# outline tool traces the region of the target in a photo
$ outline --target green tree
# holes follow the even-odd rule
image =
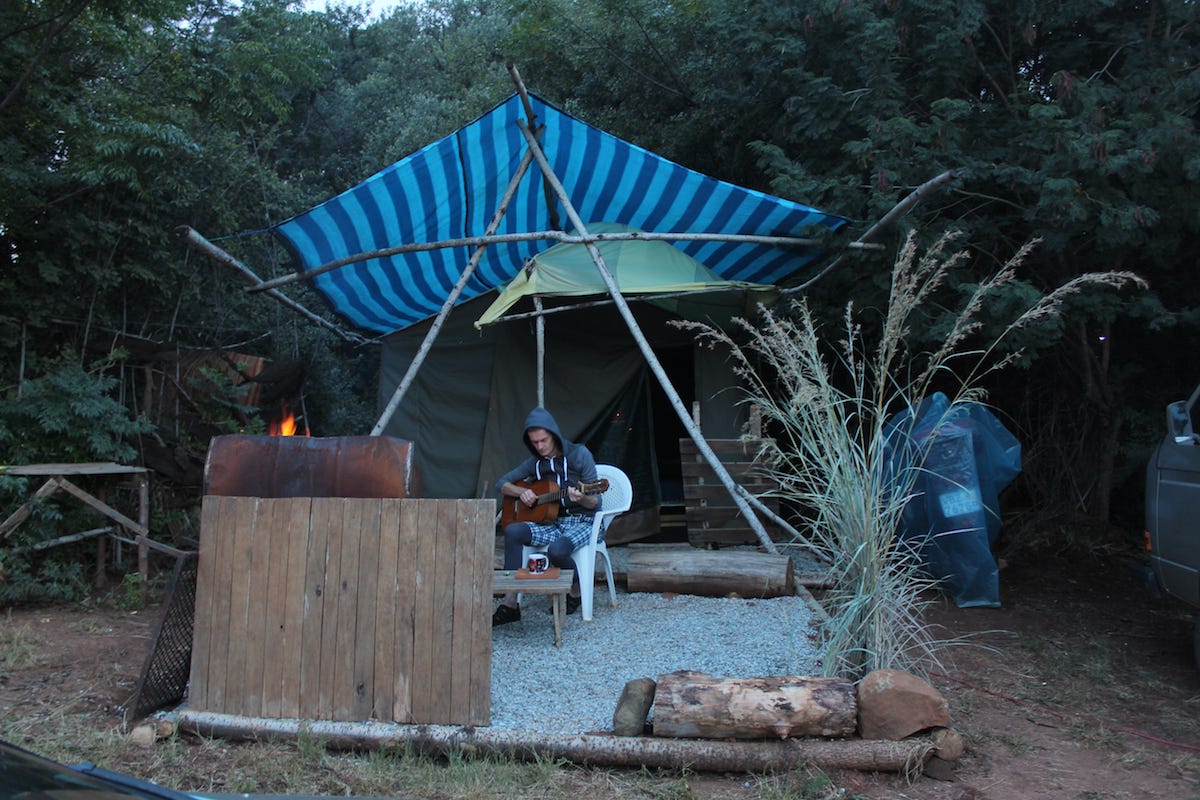
[[[967,232],[980,276],[1033,236],[1043,241],[1001,303],[1010,304],[1090,270],[1127,269],[1148,277],[1152,291],[1134,296],[1075,298],[1059,326],[1012,343],[1027,348],[1029,371],[990,387],[1027,444],[1027,498],[1039,507],[1078,508],[1101,523],[1109,520],[1111,488],[1136,481],[1164,402],[1187,392],[1197,370],[1178,370],[1180,345],[1195,341],[1196,291],[1183,280],[1195,258],[1199,215],[1191,184],[1197,169],[1198,5],[1180,0],[1039,3],[986,0],[818,0],[802,6],[715,1],[679,4],[641,0],[583,3],[566,0],[526,0],[510,46],[531,56],[549,97],[569,96],[577,112],[693,167],[864,221],[860,231],[918,185],[950,168],[958,172],[958,182],[926,200],[909,218],[930,237],[952,227]],[[816,308],[837,309],[848,295],[867,305],[883,303],[886,261],[858,257],[813,287],[807,295]]]

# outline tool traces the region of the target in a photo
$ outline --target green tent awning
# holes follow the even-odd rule
[[[671,295],[671,310],[680,311],[681,294],[690,293],[735,292],[741,295],[752,291],[765,303],[776,291],[774,286],[722,279],[705,265],[663,240],[626,239],[598,241],[595,245],[623,295]],[[530,258],[514,279],[502,288],[497,298],[475,323],[476,329],[494,323],[525,297],[583,297],[607,294],[607,289],[586,245],[574,243],[559,243]],[[637,232],[634,228],[620,224],[599,222],[586,225],[590,234]]]

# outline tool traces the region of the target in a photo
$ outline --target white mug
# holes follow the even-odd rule
[[[543,553],[534,553],[529,557],[527,566],[528,570],[531,574],[540,574],[546,572],[549,567],[549,560],[547,555]]]

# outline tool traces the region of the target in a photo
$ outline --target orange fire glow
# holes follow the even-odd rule
[[[296,416],[286,404],[283,405],[283,417],[278,421],[273,421],[268,424],[268,434],[272,436],[292,436],[297,434],[297,425]],[[311,435],[306,425],[304,432],[305,437]]]
[[[295,434],[296,428],[295,415],[289,412],[283,419],[277,422],[273,421],[269,424],[269,435],[276,436],[291,436]]]

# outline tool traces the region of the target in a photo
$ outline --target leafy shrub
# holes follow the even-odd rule
[[[133,419],[126,408],[111,395],[118,380],[101,369],[87,371],[73,358],[63,356],[45,376],[24,381],[19,392],[0,399],[0,458],[6,464],[61,463],[103,461],[123,463],[133,460],[137,454],[130,438],[151,428],[144,420]]]
[[[100,367],[92,371],[85,370],[74,357],[63,356],[41,377],[24,381],[19,389],[0,399],[0,464],[127,462],[137,457],[132,438],[150,428],[149,423],[132,418],[126,408],[111,395],[118,382]],[[77,599],[86,593],[85,562],[95,550],[82,546],[72,546],[45,553],[7,554],[0,566],[0,602]],[[95,513],[75,502],[62,503],[54,496],[30,505],[30,517],[6,538],[5,544],[18,548],[94,526]],[[6,474],[0,466],[0,518],[6,518],[22,503],[28,502],[34,479]]]

